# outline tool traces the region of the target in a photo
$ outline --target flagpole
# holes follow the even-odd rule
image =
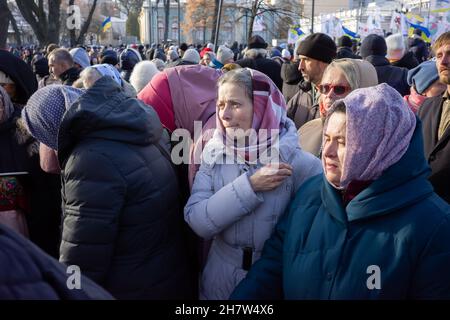
[[[311,33],[314,33],[314,22],[315,6],[315,0],[312,0],[312,11],[311,26]]]
[[[427,25],[427,29],[429,29],[430,14],[431,8],[431,0],[429,2],[428,12]]]
[[[223,0],[220,0],[219,3],[218,12],[216,28],[215,39],[214,48],[214,52],[216,52],[218,42],[219,32],[220,24],[221,20],[221,16]]]

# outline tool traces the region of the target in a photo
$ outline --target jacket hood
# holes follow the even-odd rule
[[[100,139],[121,142],[136,145],[150,145],[158,142],[162,134],[162,126],[156,112],[139,100],[127,96],[122,89],[114,80],[109,77],[102,77],[78,100],[68,109],[63,118],[60,128],[58,143],[58,154],[61,164],[67,158],[70,152],[76,144],[85,139]]]
[[[281,68],[281,77],[282,79],[285,83],[294,85],[299,83],[303,78],[301,74],[298,70],[298,63],[284,63]]]

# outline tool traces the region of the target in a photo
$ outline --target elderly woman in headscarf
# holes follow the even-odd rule
[[[323,147],[322,162],[324,174],[313,178],[303,184],[287,212],[264,247],[262,258],[256,263],[232,295],[233,299],[450,299],[450,293],[450,206],[436,194],[427,179],[430,169],[424,156],[421,124],[396,90],[385,83],[373,87],[355,90],[345,98],[336,102],[329,111],[323,133]]]
[[[68,265],[78,265],[84,274],[102,286],[118,299],[188,299],[193,297],[190,276],[181,228],[183,220],[178,211],[178,187],[175,173],[169,159],[165,157],[164,142],[161,138],[163,129],[156,113],[142,102],[125,94],[116,77],[104,76],[98,79],[86,79],[87,90],[82,94],[78,89],[62,86],[52,86],[41,89],[32,96],[23,111],[23,117],[29,130],[40,142],[57,151],[59,163],[62,169],[61,175],[63,200],[62,239],[60,250],[60,261]],[[66,103],[71,96],[77,99],[66,108]]]
[[[21,85],[21,81],[12,73],[11,80],[16,79],[6,90],[0,85],[0,150],[0,190],[0,209],[10,222],[10,226],[25,236],[29,236],[32,241],[49,254],[56,257],[59,238],[60,206],[60,196],[59,177],[47,174],[39,168],[39,145],[26,130],[23,125],[20,116],[21,107],[20,103],[28,100],[28,96],[33,88]],[[15,100],[10,99],[12,94]],[[23,64],[15,62],[19,65]]]
[[[376,70],[372,64],[366,61],[347,58],[333,60],[325,70],[322,78],[321,83],[318,87],[321,94],[319,100],[319,104],[320,118],[309,121],[299,128],[298,132],[300,145],[303,150],[307,151],[320,158],[322,150],[322,136],[323,126],[327,112],[335,101],[339,99],[343,99],[353,91],[359,88],[374,86],[378,85],[378,78]]]
[[[268,77],[262,73],[251,69],[238,69],[227,72],[219,81],[218,99],[216,113],[216,129],[213,137],[204,148],[203,161],[195,178],[191,196],[185,208],[185,220],[200,237],[213,240],[206,264],[202,272],[200,284],[200,299],[227,299],[235,287],[248,271],[253,263],[259,259],[264,242],[269,238],[273,228],[302,183],[310,177],[321,173],[320,163],[318,159],[300,149],[297,144],[297,137],[295,125],[286,115],[285,101],[280,91]]]

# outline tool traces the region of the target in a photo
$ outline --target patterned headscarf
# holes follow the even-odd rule
[[[331,108],[324,126],[325,133],[328,124],[329,118],[339,103],[344,102],[346,109],[346,151],[340,184],[338,189],[346,189],[351,181],[368,181],[377,179],[388,168],[400,160],[408,149],[416,124],[416,117],[398,92],[389,85],[383,83],[376,86],[355,90],[342,100],[336,101]],[[323,154],[322,161],[325,173],[326,169]],[[322,139],[324,144],[326,139]]]
[[[22,111],[22,117],[26,125],[28,130],[35,139],[56,151],[58,148],[58,137],[59,129],[64,113],[85,91],[65,85],[51,85],[40,89],[31,96],[27,104]]]
[[[122,80],[120,74],[117,69],[113,66],[109,64],[99,64],[97,65],[92,66],[88,67],[94,69],[102,75],[100,76],[108,76],[110,77],[117,83],[121,86],[122,84]]]
[[[206,152],[210,152],[214,149],[213,155],[214,160],[211,158],[204,158],[207,162],[216,161],[221,153],[216,149],[226,147],[225,153],[235,155],[242,161],[253,163],[259,159],[261,152],[268,152],[268,148],[275,147],[277,143],[285,124],[286,119],[286,106],[284,97],[276,86],[268,76],[258,71],[251,69],[247,69],[251,74],[252,79],[253,101],[253,114],[252,127],[258,134],[261,129],[267,129],[267,136],[257,135],[259,136],[250,136],[250,140],[248,145],[241,147],[235,146],[234,142],[227,136],[226,131],[219,117],[219,112],[217,108],[216,113],[216,130],[213,138]],[[273,130],[277,130],[275,135]]]
[[[3,115],[0,119],[0,123],[2,123],[6,121],[13,115],[14,111],[14,107],[8,94],[5,89],[1,86],[0,87],[0,109],[3,109]]]

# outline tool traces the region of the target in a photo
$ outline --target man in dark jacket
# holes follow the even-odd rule
[[[163,128],[155,111],[144,103],[125,94],[119,83],[110,77],[104,76],[98,80],[82,95],[73,88],[62,86],[47,87],[40,90],[32,97],[23,112],[23,116],[31,133],[51,148],[57,151],[62,173],[63,217],[62,240],[60,251],[60,261],[68,265],[78,265],[83,273],[106,289],[115,297],[121,299],[193,299],[193,290],[182,233],[183,216],[179,215],[177,179],[165,147],[169,140],[163,141]],[[65,112],[64,102],[69,93],[78,96]],[[53,101],[52,110],[47,106],[49,101]],[[55,115],[59,113],[59,118],[52,119]]]
[[[344,58],[361,59],[361,57],[354,54],[352,50],[353,43],[351,39],[347,36],[343,35],[338,39],[337,44],[337,53],[336,58],[339,59]]]
[[[419,29],[415,29],[414,32],[413,36],[409,39],[409,51],[411,51],[419,62],[420,63],[427,60],[429,55],[427,46],[426,44],[422,38],[422,31]]]
[[[73,58],[69,52],[65,49],[56,49],[49,54],[48,63],[50,71],[57,79],[61,80],[62,84],[71,86],[79,77],[80,71],[81,70],[75,67]]]
[[[276,62],[270,59],[266,58],[267,53],[266,49],[268,45],[262,37],[255,35],[250,38],[248,44],[248,49],[245,54],[245,58],[235,62],[242,67],[248,67],[259,71],[267,75],[276,85],[281,91],[283,87],[283,81],[281,78],[281,66]]]
[[[303,40],[298,47],[296,53],[300,59],[299,70],[306,82],[301,83],[300,91],[288,102],[287,109],[287,115],[295,122],[297,129],[307,122],[320,116],[318,104],[318,100],[320,95],[316,88],[320,84],[324,71],[328,65],[336,57],[336,46],[334,42],[328,35],[321,33],[314,33]]]
[[[432,171],[429,179],[433,186],[436,193],[450,204],[450,93],[450,32],[446,32],[439,37],[433,46],[433,49],[437,58],[436,64],[439,74],[440,81],[447,84],[447,89],[443,96],[438,96],[425,100],[422,106],[419,110],[418,115],[423,124],[423,130],[425,154],[431,167]]]
[[[283,85],[282,92],[287,102],[300,90],[299,86],[300,82],[304,81],[303,77],[298,70],[299,66],[299,61],[287,61],[282,64],[281,69],[281,77],[283,81]]]
[[[73,267],[69,268],[60,263],[43,252],[29,241],[8,228],[0,225],[0,274],[0,300],[60,300],[112,299],[111,295],[90,280],[81,273],[79,280],[77,284],[77,269]]]
[[[385,39],[379,35],[371,34],[364,39],[361,45],[360,53],[363,59],[371,63],[376,68],[379,83],[386,83],[394,88],[403,96],[408,95],[410,91],[407,81],[407,77],[408,69],[392,66],[386,58],[387,51],[387,47]]]

